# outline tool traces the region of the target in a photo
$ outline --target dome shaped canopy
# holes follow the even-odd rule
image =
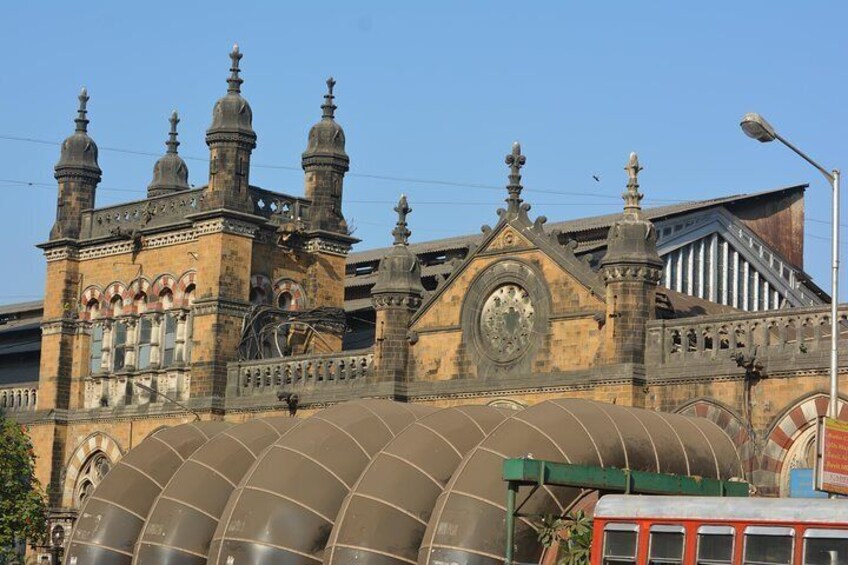
[[[188,176],[188,169],[186,163],[179,155],[177,149],[179,145],[177,138],[177,125],[179,121],[178,115],[175,110],[170,117],[171,128],[168,141],[166,142],[167,150],[166,154],[155,163],[153,179],[148,188],[148,197],[152,197],[189,189]]]
[[[330,159],[332,163],[348,171],[349,158],[345,150],[345,135],[343,129],[334,119],[334,112],[337,107],[334,103],[333,89],[336,83],[331,76],[327,81],[328,91],[324,98],[322,118],[309,131],[307,150],[302,154],[304,167],[313,164],[322,164],[320,160]]]
[[[85,88],[80,91],[78,116],[75,120],[76,128],[73,134],[64,140],[61,146],[60,158],[55,167],[56,177],[60,176],[64,173],[87,173],[99,178],[101,171],[98,164],[98,149],[95,143],[88,135],[87,128],[89,121],[86,116],[87,112],[86,108],[89,97]]]
[[[231,75],[228,79],[228,91],[226,95],[218,100],[213,109],[212,123],[207,132],[207,143],[218,140],[230,141],[228,140],[245,141],[255,145],[256,135],[252,127],[252,111],[247,101],[242,97],[240,88],[243,81],[240,77],[239,61],[243,56],[239,50],[238,45],[234,45],[230,57],[232,61]],[[235,135],[236,139],[231,138]]]

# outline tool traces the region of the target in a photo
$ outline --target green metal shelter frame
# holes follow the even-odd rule
[[[503,480],[507,482],[507,499],[505,565],[513,565],[515,522],[524,503],[542,486],[572,487],[628,494],[747,497],[749,493],[748,482],[723,480],[684,475],[649,472],[615,468],[562,463],[524,458],[512,458],[503,461]],[[529,486],[533,488],[522,503],[516,506],[520,486]]]

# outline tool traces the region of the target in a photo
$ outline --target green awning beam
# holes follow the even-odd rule
[[[503,464],[503,479],[507,482],[506,551],[506,565],[513,565],[515,519],[517,514],[516,501],[520,486],[534,486],[534,490],[541,486],[556,486],[632,494],[748,497],[749,487],[747,482],[729,481],[691,476],[571,464],[523,458],[506,459]]]

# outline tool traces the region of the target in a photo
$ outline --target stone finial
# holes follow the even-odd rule
[[[172,154],[176,154],[178,153],[177,149],[180,143],[177,139],[178,134],[177,129],[177,125],[180,121],[176,110],[174,110],[169,118],[170,126],[169,138],[166,143],[167,149],[167,153]]]
[[[640,215],[641,207],[640,203],[644,195],[639,192],[638,174],[643,168],[639,163],[637,153],[631,152],[627,165],[624,168],[628,174],[627,190],[622,195],[625,202],[624,210],[626,214],[631,214],[636,216]]]
[[[408,240],[411,232],[408,228],[407,221],[406,219],[408,214],[411,213],[412,209],[408,204],[406,196],[402,194],[397,205],[394,210],[398,215],[398,219],[395,227],[392,232],[394,239],[394,245],[408,245]]]
[[[327,92],[324,96],[324,102],[321,107],[323,112],[321,117],[329,119],[334,119],[334,112],[337,107],[334,103],[334,97],[333,90],[336,82],[332,76],[327,79],[326,83],[328,88]]]
[[[87,132],[87,126],[89,122],[87,118],[87,104],[89,97],[87,93],[87,89],[83,86],[78,97],[79,101],[78,116],[75,120],[77,132]]]
[[[240,93],[240,87],[243,82],[239,74],[240,73],[239,62],[243,56],[240,52],[238,44],[234,44],[233,48],[230,54],[230,57],[232,62],[230,70],[231,74],[227,81],[228,83],[228,92],[235,93]]]
[[[520,169],[526,164],[526,157],[521,152],[521,147],[519,142],[515,141],[512,146],[512,152],[505,157],[505,163],[510,167],[509,182],[507,188],[509,195],[506,201],[509,206],[509,211],[513,212],[517,212],[522,201],[520,195],[522,190]]]

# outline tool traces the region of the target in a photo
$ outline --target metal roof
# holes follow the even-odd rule
[[[747,194],[740,194],[706,200],[685,202],[663,206],[643,209],[644,216],[650,220],[659,220],[667,217],[711,207],[739,202],[745,200],[772,195],[782,192],[807,188],[807,184],[801,184]],[[607,228],[617,219],[621,218],[621,212],[550,223],[545,226],[548,232],[560,231],[572,234]],[[477,243],[484,237],[480,233],[428,241],[408,245],[412,252],[420,254],[466,248],[471,244]],[[351,253],[348,257],[347,264],[353,264],[379,261],[390,248],[386,247]]]
[[[656,518],[666,520],[698,520],[706,518],[718,521],[752,521],[812,523],[824,522],[848,524],[848,500],[811,499],[742,498],[682,497],[622,495],[609,495],[601,498],[596,507],[594,515],[599,518]]]

